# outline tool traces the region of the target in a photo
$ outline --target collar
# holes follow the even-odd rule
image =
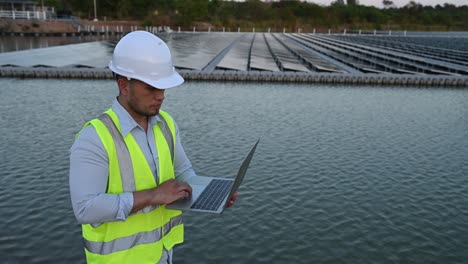
[[[117,97],[113,102],[112,107],[111,107],[116,114],[120,122],[121,130],[123,138],[124,137],[134,129],[139,126],[142,129],[138,124],[123,106],[118,102]],[[148,122],[149,122],[148,126],[149,128],[154,126],[159,122],[161,122],[161,117],[160,119],[159,113],[158,115],[150,117]]]

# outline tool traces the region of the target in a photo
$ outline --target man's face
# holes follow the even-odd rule
[[[130,80],[128,83],[128,93],[126,97],[128,105],[132,111],[139,115],[144,116],[152,116],[157,115],[162,104],[164,99],[164,90],[154,88],[143,82],[136,80]]]

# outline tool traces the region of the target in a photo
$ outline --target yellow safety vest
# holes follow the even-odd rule
[[[82,225],[82,233],[84,238],[87,263],[140,263],[157,263],[161,257],[164,248],[169,251],[174,245],[184,242],[184,228],[181,211],[165,209],[165,205],[147,207],[134,214],[130,215],[125,221],[107,222],[97,226],[86,224]],[[152,127],[155,138],[159,160],[158,169],[159,183],[157,183],[143,153],[131,133],[122,138],[120,123],[114,110],[110,109],[98,118],[88,122],[85,126],[92,125],[95,129],[103,144],[108,156],[109,164],[109,176],[107,193],[115,194],[138,191],[153,188],[166,181],[174,178],[174,145],[176,141],[175,126],[171,117],[162,110],[159,114],[163,121]]]

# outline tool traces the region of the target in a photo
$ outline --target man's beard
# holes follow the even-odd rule
[[[128,106],[136,113],[139,115],[145,116],[148,117],[155,116],[159,114],[159,109],[157,109],[151,112],[152,111],[146,111],[142,109],[141,110],[135,102],[134,104],[134,100],[129,100]]]

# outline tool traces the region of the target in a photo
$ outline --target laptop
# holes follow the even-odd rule
[[[242,182],[246,173],[258,143],[260,139],[258,139],[242,162],[235,179],[215,177],[199,176],[195,176],[189,179],[187,182],[192,188],[192,194],[190,197],[178,200],[170,204],[166,205],[166,208],[180,210],[214,213],[221,214],[227,206],[231,198],[237,190]]]

